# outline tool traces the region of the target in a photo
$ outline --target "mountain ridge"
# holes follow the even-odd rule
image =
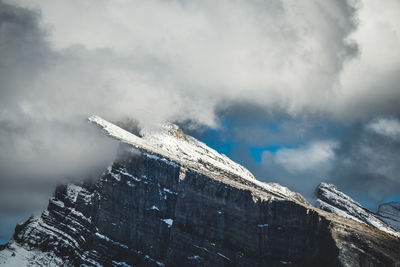
[[[221,165],[211,166],[209,161],[187,163],[191,158],[173,160],[162,155],[165,151],[160,145],[166,144],[166,151],[176,148],[174,142],[164,143],[164,139],[156,137],[137,139],[113,124],[101,121],[114,137],[121,138],[114,130],[135,143],[122,142],[118,156],[114,162],[97,180],[80,183],[72,183],[58,186],[46,209],[39,218],[32,218],[17,227],[13,238],[0,253],[0,265],[11,266],[16,263],[20,266],[77,266],[285,266],[289,264],[293,266],[389,266],[400,262],[400,239],[377,229],[318,209],[296,198],[294,193],[278,185],[257,186],[253,181],[229,171],[221,172]],[[193,148],[182,146],[177,140],[181,153]],[[151,140],[151,146],[142,140]]]
[[[170,123],[165,123],[156,131],[150,132],[151,134],[145,135],[141,138],[97,116],[90,116],[89,121],[101,127],[110,136],[120,141],[142,149],[168,159],[178,162],[187,167],[193,169],[206,175],[219,178],[223,180],[226,176],[223,172],[229,172],[234,175],[240,177],[242,185],[249,183],[254,186],[275,196],[296,201],[309,204],[300,194],[293,192],[287,188],[275,183],[263,183],[256,179],[253,174],[244,167],[234,162],[225,155],[219,153],[205,144],[190,136],[185,135],[179,127]],[[175,136],[175,131],[181,131],[177,138],[169,138]],[[234,181],[225,181],[229,183]],[[207,155],[203,156],[202,152]],[[173,134],[165,134],[168,132]]]

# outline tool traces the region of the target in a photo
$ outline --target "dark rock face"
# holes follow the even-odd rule
[[[329,231],[329,221],[320,217],[317,213],[290,201],[255,201],[249,191],[237,189],[195,172],[187,170],[176,164],[144,153],[139,155],[136,153],[117,163],[93,185],[73,186],[59,186],[47,209],[38,221],[31,220],[17,228],[14,238],[16,242],[44,250],[51,250],[61,257],[65,257],[73,265],[85,264],[92,265],[100,264],[105,266],[122,264],[137,265],[195,266],[199,265],[210,266],[236,265],[240,266],[263,265],[278,266],[287,263],[306,265],[338,265],[338,251]]]
[[[50,252],[56,256],[63,265],[110,266],[281,266],[289,264],[293,266],[390,266],[400,259],[400,240],[385,235],[379,231],[371,231],[356,223],[352,230],[347,221],[342,224],[309,207],[287,200],[271,198],[267,199],[255,198],[249,190],[239,189],[185,168],[175,163],[153,155],[128,148],[116,163],[96,181],[80,185],[71,184],[58,187],[46,210],[39,219],[31,219],[16,228],[13,243],[28,250]],[[36,259],[36,263],[44,263]]]

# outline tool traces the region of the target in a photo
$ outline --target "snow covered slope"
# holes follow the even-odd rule
[[[176,125],[169,123],[164,123],[160,128],[150,131],[144,132],[143,137],[139,137],[97,116],[90,116],[89,121],[98,125],[108,134],[124,143],[130,144],[136,148],[142,149],[159,156],[180,163],[181,165],[211,177],[218,178],[227,183],[233,183],[237,186],[245,185],[257,188],[265,192],[267,192],[277,197],[305,203],[308,202],[299,194],[291,191],[287,188],[275,183],[264,183],[256,180],[252,173],[242,166],[228,158],[226,155],[219,153],[205,144],[190,136],[184,134],[182,130]],[[233,177],[232,181],[227,181],[227,177]]]
[[[380,205],[378,210],[378,214],[379,218],[398,231],[400,231],[400,203],[398,202],[388,202],[390,203],[385,203]]]
[[[383,231],[398,237],[400,237],[400,233],[398,232],[383,221],[374,213],[365,208],[357,202],[342,192],[332,184],[322,183],[318,186],[316,194],[318,198],[317,203],[319,208],[326,211],[331,212],[340,216],[354,220],[377,228]]]
[[[52,252],[45,252],[38,250],[40,249],[29,250],[18,244],[13,241],[6,250],[2,250],[0,254],[0,265],[12,267],[33,266],[62,266],[68,264],[58,257]]]
[[[179,127],[173,124],[166,123],[156,130],[145,133],[142,138],[135,135],[97,116],[91,116],[88,120],[99,125],[111,136],[121,141],[154,153],[159,155],[179,162],[183,165],[188,166],[218,175],[222,172],[228,172],[250,180],[255,180],[254,176],[246,169],[240,165],[234,162],[224,155],[208,147],[208,146],[192,137],[185,135]]]

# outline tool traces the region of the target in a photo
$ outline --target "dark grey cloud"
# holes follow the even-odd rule
[[[45,40],[46,32],[39,27],[38,22],[39,13],[36,11],[27,10],[23,8],[19,8],[0,2],[0,23],[1,37],[0,42],[1,46],[0,53],[1,58],[0,65],[1,69],[0,73],[1,85],[0,89],[2,97],[0,99],[2,107],[15,104],[22,93],[27,92],[30,86],[29,81],[33,79],[36,75],[48,65],[49,53],[48,45]]]
[[[10,236],[13,225],[44,208],[56,184],[65,178],[73,176],[85,178],[94,174],[112,161],[115,148],[115,143],[101,136],[98,131],[90,127],[85,120],[83,110],[74,104],[63,105],[62,102],[71,100],[64,97],[68,90],[61,91],[57,87],[45,88],[41,80],[47,72],[55,68],[60,60],[60,55],[53,51],[47,39],[48,34],[40,25],[40,12],[36,10],[29,10],[6,4],[1,1],[0,6],[0,168],[0,239],[6,239]],[[75,109],[68,114],[62,108]]]
[[[361,201],[368,202],[372,206],[387,200],[388,197],[396,195],[399,197],[400,193],[400,139],[397,138],[399,129],[399,120],[395,118],[379,118],[367,123],[355,126],[352,129],[342,142],[341,146],[336,150],[336,159],[330,175],[330,180],[358,198]]]

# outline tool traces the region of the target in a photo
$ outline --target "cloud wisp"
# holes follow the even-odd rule
[[[383,118],[379,118],[379,119],[373,121],[366,126],[367,129],[378,134],[391,138],[395,140],[400,141],[400,122],[397,120],[393,118],[387,119]]]
[[[333,141],[316,141],[302,147],[296,148],[284,148],[277,150],[273,155],[270,151],[265,151],[262,156],[264,162],[269,162],[273,161],[277,164],[281,165],[283,168],[292,173],[315,172],[323,172],[330,170],[332,161],[333,161],[335,156],[334,149],[339,145]]]

